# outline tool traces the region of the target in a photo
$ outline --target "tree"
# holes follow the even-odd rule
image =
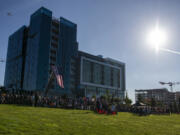
[[[96,99],[96,95],[95,94],[91,97],[95,99]]]
[[[138,102],[143,102],[143,99],[141,95],[139,93],[137,98],[138,100]]]
[[[180,113],[180,96],[179,98],[178,101],[179,99],[178,104],[178,110]]]
[[[106,95],[105,95],[108,101],[110,101],[110,97],[109,90],[106,90]]]
[[[123,101],[119,98],[117,97],[113,99],[115,100],[114,101],[117,103],[121,103]]]
[[[157,104],[155,99],[153,98],[151,98],[151,102],[150,103],[151,107],[155,107]]]
[[[1,92],[5,92],[6,91],[5,87],[1,86],[0,85],[0,90]]]
[[[175,100],[174,102],[173,106],[174,104],[173,109],[176,114],[178,111],[177,105]]]
[[[169,105],[170,112],[173,112],[173,106],[171,102]]]
[[[126,91],[126,96],[124,100],[125,104],[129,106],[132,104],[132,100],[130,99],[129,98],[127,93]]]

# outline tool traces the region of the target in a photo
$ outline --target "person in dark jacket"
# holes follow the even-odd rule
[[[37,93],[35,93],[35,107],[36,107],[38,102],[38,98],[39,98]]]

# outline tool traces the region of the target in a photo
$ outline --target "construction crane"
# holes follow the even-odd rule
[[[160,84],[162,85],[166,85],[166,84],[170,86],[171,92],[173,92],[173,86],[176,85],[180,85],[180,82],[163,82],[159,81]]]

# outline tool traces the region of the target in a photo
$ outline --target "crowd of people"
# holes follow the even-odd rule
[[[92,110],[96,111],[100,114],[111,114],[111,113],[115,114],[117,113],[115,104],[111,103],[109,103],[105,100],[100,98],[92,98],[84,97],[76,98],[72,98],[64,96],[47,96],[36,92],[24,91],[14,91],[10,92],[6,91],[7,92],[0,92],[0,104],[12,104],[29,106],[40,107],[45,107],[64,108],[78,109],[85,110]]]
[[[46,96],[42,94],[39,94],[35,92],[17,91],[15,92],[10,92],[0,93],[0,104],[11,104],[24,105],[33,106],[38,107],[36,106],[43,107],[56,107],[69,108],[86,109],[91,109],[90,107],[94,104],[93,99],[87,98],[69,98],[62,96]]]
[[[117,107],[115,103],[112,102],[108,103],[110,102],[106,102],[108,101],[103,98],[101,98],[97,100],[96,103],[96,111],[100,114],[117,114]]]
[[[113,99],[109,100],[106,99],[101,97],[102,98],[98,98],[92,97],[94,98],[83,97],[75,98],[64,96],[47,96],[36,92],[28,91],[10,91],[12,92],[6,91],[4,92],[0,91],[0,104],[12,104],[29,106],[40,107],[44,107],[63,108],[79,109],[84,110],[92,110],[100,114],[118,114],[116,113],[122,111],[131,112],[140,115],[159,114],[169,114],[173,111],[170,108],[166,107],[156,107],[132,105],[128,106],[124,104],[121,103],[123,102],[115,102]]]
[[[130,112],[131,112],[141,115],[157,114],[171,114],[172,110],[171,112],[170,108],[166,107],[155,107],[147,106],[141,107],[137,106],[133,106],[130,108]]]

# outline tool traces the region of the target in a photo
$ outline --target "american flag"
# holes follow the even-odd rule
[[[62,75],[60,75],[58,71],[57,66],[52,66],[52,70],[56,77],[58,84],[61,88],[64,88],[63,79]]]

